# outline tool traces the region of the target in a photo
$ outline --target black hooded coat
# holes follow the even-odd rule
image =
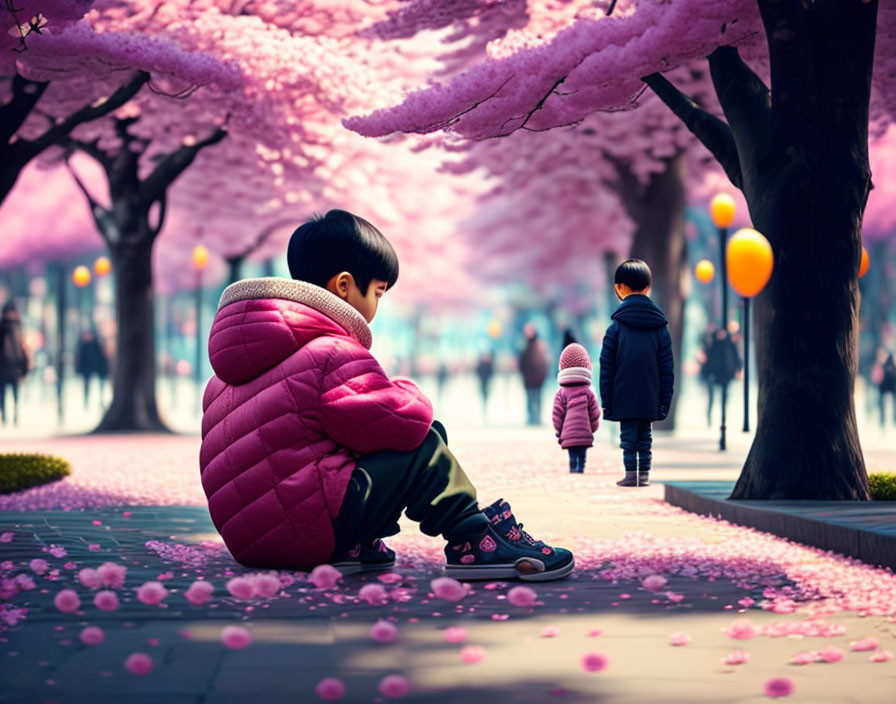
[[[674,369],[672,348],[667,319],[661,310],[647,295],[631,294],[625,298],[611,317],[613,322],[606,331],[600,356],[600,392],[605,420],[638,419],[663,420],[668,414],[673,393]]]

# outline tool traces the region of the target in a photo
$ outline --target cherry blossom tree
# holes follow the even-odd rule
[[[635,107],[646,84],[706,146],[746,198],[754,226],[769,238],[777,261],[772,281],[757,299],[759,384],[759,422],[754,442],[732,498],[868,499],[868,488],[854,411],[861,219],[871,184],[867,142],[870,116],[883,121],[894,115],[893,67],[896,32],[896,6],[869,1],[800,3],[796,0],[732,0],[710,3],[692,0],[669,3],[657,1],[619,2],[579,15],[561,30],[545,33],[530,25],[489,46],[491,58],[448,82],[409,94],[401,105],[347,121],[348,126],[370,136],[449,129],[475,139],[506,135],[517,130],[543,130],[576,123],[594,111]],[[680,91],[662,74],[705,57],[725,119],[719,118]],[[767,64],[770,88],[763,78]]]

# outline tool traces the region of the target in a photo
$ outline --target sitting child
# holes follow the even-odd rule
[[[587,450],[593,446],[593,436],[599,426],[600,410],[595,394],[591,388],[592,378],[592,364],[586,349],[581,344],[573,343],[566,346],[561,354],[559,365],[558,381],[561,387],[555,396],[552,417],[557,437],[562,449],[568,450],[570,473],[584,473]]]
[[[516,521],[507,502],[500,499],[480,511],[474,488],[446,444],[445,428],[433,421],[431,404],[415,384],[405,378],[389,378],[370,352],[372,322],[380,299],[397,281],[399,266],[393,247],[373,225],[347,211],[333,210],[298,227],[289,243],[287,257],[292,280],[271,277],[239,281],[224,290],[211,331],[208,351],[215,374],[204,392],[200,468],[211,517],[236,561],[252,567],[306,569],[328,562],[346,573],[392,568],[396,556],[380,539],[397,533],[402,510],[428,535],[445,537],[446,575],[460,579],[520,579],[534,581],[562,578],[574,569],[572,553],[537,542]]]

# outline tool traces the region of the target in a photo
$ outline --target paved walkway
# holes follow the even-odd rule
[[[351,577],[336,589],[317,589],[299,573],[278,573],[282,589],[272,598],[237,599],[228,593],[228,580],[247,573],[224,550],[202,505],[121,505],[120,493],[104,492],[106,504],[73,510],[5,511],[0,515],[0,579],[29,575],[36,587],[13,596],[8,604],[29,609],[23,620],[0,634],[0,702],[158,702],[220,704],[256,698],[269,702],[315,702],[314,687],[325,677],[338,677],[347,686],[346,702],[384,702],[377,688],[384,676],[398,674],[411,682],[407,702],[598,702],[741,703],[765,701],[763,685],[772,678],[787,678],[795,686],[792,701],[835,704],[892,702],[896,684],[896,660],[869,662],[872,652],[896,651],[896,578],[891,574],[721,521],[687,513],[662,501],[664,479],[735,478],[745,443],[720,456],[709,436],[684,440],[657,438],[655,485],[641,490],[618,489],[618,449],[602,444],[592,450],[585,476],[570,476],[549,430],[454,431],[450,442],[477,485],[483,504],[503,495],[534,536],[572,547],[581,565],[568,580],[535,586],[538,601],[533,607],[512,606],[507,599],[510,583],[476,584],[460,603],[433,597],[429,581],[438,576],[440,542],[420,535],[410,523],[390,542],[400,555],[395,578]],[[81,446],[74,472],[91,473],[91,462],[109,469],[126,462],[137,494],[172,477],[195,475],[196,439],[175,437]],[[128,567],[118,610],[101,611],[92,604],[96,591],[77,582],[78,570],[108,561]],[[147,581],[161,581],[170,592],[159,606],[138,601],[134,590]],[[222,628],[241,625],[251,633],[252,644],[240,651],[222,645]],[[183,594],[200,577],[215,585],[212,602],[194,607]],[[52,600],[62,588],[74,588],[83,603],[78,613],[59,613]],[[842,659],[835,663],[790,664],[795,655],[841,648]],[[154,670],[143,677],[127,672],[123,660],[136,651],[151,656]],[[379,618],[397,626],[395,642],[379,643],[369,633]],[[389,603],[365,604],[359,592],[366,585],[384,585]],[[598,652],[609,660],[604,671],[585,672],[581,657]],[[105,641],[92,647],[78,638],[88,624],[103,628]],[[447,643],[443,634],[449,625],[466,629],[465,643]],[[482,660],[468,664],[460,655],[465,646],[481,647]],[[29,562],[44,558],[57,573],[33,574]],[[749,653],[745,665],[722,662],[735,649]],[[39,450],[71,447],[72,439],[45,441]],[[851,643],[877,639],[873,651],[850,650]],[[650,590],[643,580],[661,574],[668,583]],[[87,497],[90,486],[80,485],[78,499]]]

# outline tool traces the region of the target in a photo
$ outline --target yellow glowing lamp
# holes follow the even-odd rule
[[[496,338],[500,337],[502,331],[502,327],[500,321],[493,319],[489,321],[487,328],[488,335],[492,338]]]
[[[734,198],[727,193],[720,193],[713,197],[710,203],[710,213],[715,226],[721,228],[726,228],[730,226],[734,219],[736,211],[736,206]]]
[[[200,244],[194,247],[192,255],[193,264],[196,269],[201,270],[207,266],[209,259],[209,251],[205,246]]]
[[[88,285],[91,281],[91,276],[90,271],[85,265],[81,265],[76,267],[72,275],[72,280],[77,287],[82,288]]]
[[[859,272],[859,278],[863,277],[868,271],[870,264],[869,256],[866,250],[863,245],[862,251],[860,267]]]
[[[771,245],[761,233],[751,228],[744,228],[737,231],[728,242],[726,255],[729,281],[734,289],[743,297],[754,297],[765,287],[772,273],[774,259]]]
[[[714,277],[714,266],[711,261],[704,259],[698,262],[695,268],[695,274],[697,279],[703,283],[708,283],[712,281]]]
[[[111,263],[108,257],[102,256],[94,262],[94,273],[100,277],[107,275],[111,270]]]

